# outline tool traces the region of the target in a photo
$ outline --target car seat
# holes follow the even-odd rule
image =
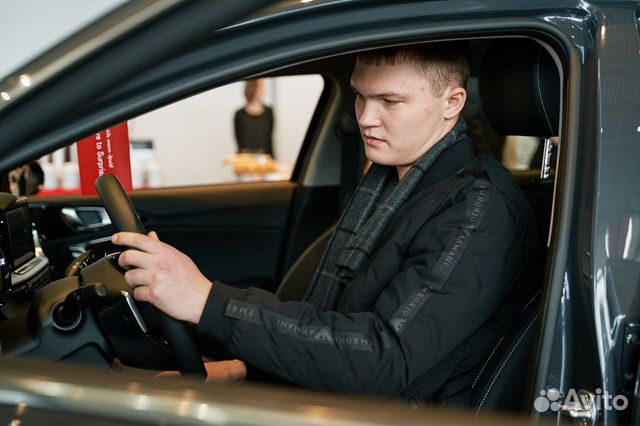
[[[308,247],[297,259],[284,276],[276,292],[280,300],[287,301],[301,300],[302,299],[315,270],[319,264],[323,254],[332,234],[335,229],[335,225],[329,228]]]
[[[483,56],[479,78],[479,86],[482,105],[488,120],[494,130],[503,135],[537,136],[550,137],[558,134],[560,102],[560,74],[551,56],[542,45],[530,39],[505,39],[492,42]],[[487,411],[527,411],[532,398],[527,391],[527,378],[531,376],[533,363],[532,352],[538,321],[538,293],[523,310],[511,331],[498,341],[479,373],[472,387],[472,406],[476,417]],[[553,179],[538,179],[521,186],[533,210],[541,242],[546,244],[550,223],[553,188]],[[540,263],[545,261],[546,256],[542,256]]]

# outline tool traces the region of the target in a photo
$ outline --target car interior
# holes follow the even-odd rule
[[[129,194],[134,211],[127,206],[126,195],[108,195],[119,190],[107,183],[102,198],[70,195],[47,198],[35,196],[20,200],[7,193],[0,194],[3,251],[0,332],[3,354],[89,364],[103,368],[121,369],[125,366],[152,370],[189,369],[199,357],[196,345],[188,355],[179,355],[176,349],[194,345],[193,331],[181,324],[170,324],[149,306],[134,302],[113,259],[117,249],[109,243],[114,228],[156,230],[163,240],[189,255],[207,277],[240,287],[255,286],[274,292],[283,300],[300,300],[322,254],[341,211],[366,170],[366,161],[353,108],[353,95],[348,81],[356,57],[353,50],[239,77],[321,74],[326,83],[310,124],[290,181],[216,185],[140,190]],[[478,88],[464,112],[473,139],[483,141],[510,135],[545,137],[545,155],[553,149],[548,138],[559,135],[562,75],[550,48],[538,40],[521,37],[468,39],[471,56],[471,86]],[[540,254],[540,276],[534,279],[541,288],[514,323],[513,329],[499,340],[477,376],[472,389],[472,409],[475,416],[494,410],[526,413],[529,409],[539,330],[539,313],[547,251]],[[551,226],[555,170],[548,171],[548,155],[540,166],[524,172],[513,172],[534,212],[542,245],[547,248]],[[125,99],[130,88],[125,87],[114,95],[114,99]],[[216,350],[198,342],[205,353]],[[481,154],[492,153],[484,147],[477,148]],[[176,99],[167,96],[165,104]]]

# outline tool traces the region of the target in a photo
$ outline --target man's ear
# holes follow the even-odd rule
[[[445,119],[449,119],[456,118],[461,112],[465,104],[467,96],[466,90],[461,87],[446,88],[445,94],[445,98],[446,104],[444,113]]]

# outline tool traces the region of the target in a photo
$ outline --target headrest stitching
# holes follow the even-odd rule
[[[553,134],[553,129],[550,122],[544,103],[543,97],[541,92],[540,77],[540,69],[539,71],[540,63],[540,57],[541,57],[540,53],[538,53],[536,65],[536,76],[538,93],[543,111],[546,120],[550,131],[550,134]]]

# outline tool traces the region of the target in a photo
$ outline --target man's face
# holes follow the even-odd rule
[[[356,94],[355,109],[358,122],[363,139],[367,158],[373,162],[381,165],[396,166],[401,179],[415,161],[440,139],[450,131],[457,119],[457,114],[454,121],[450,116],[449,88],[440,98],[434,97],[428,80],[417,72],[414,65],[406,62],[397,62],[393,65],[382,64],[378,65],[368,65],[357,61],[351,80],[351,86]]]

